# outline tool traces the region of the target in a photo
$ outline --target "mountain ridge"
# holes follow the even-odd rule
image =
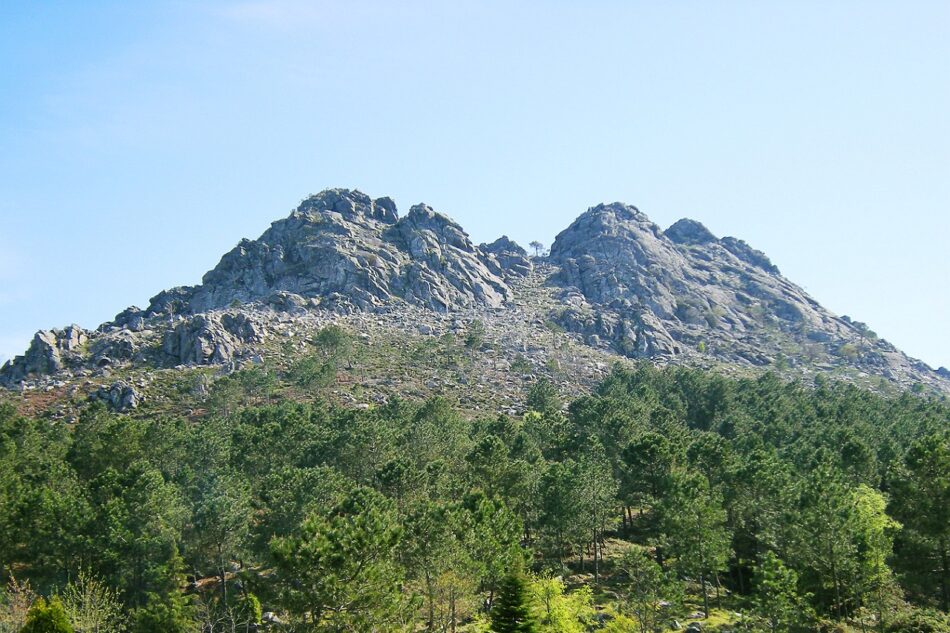
[[[255,240],[243,239],[194,285],[162,290],[144,308],[129,307],[93,331],[75,327],[37,332],[26,353],[7,362],[0,370],[0,383],[21,389],[50,376],[69,376],[105,368],[234,365],[261,355],[275,323],[288,316],[318,315],[320,321],[355,313],[391,315],[406,306],[446,315],[478,315],[490,327],[521,302],[533,318],[560,328],[585,346],[621,357],[686,364],[721,363],[758,368],[839,369],[882,378],[904,389],[919,385],[950,394],[950,376],[900,352],[860,323],[831,313],[781,273],[765,254],[735,237],[718,238],[701,223],[685,217],[664,230],[635,206],[617,202],[592,206],[557,235],[547,257],[533,257],[506,236],[476,246],[458,223],[427,205],[417,204],[401,217],[391,197],[373,198],[358,190],[329,189],[304,199],[287,217],[275,221]],[[554,302],[528,306],[514,288],[531,274],[546,287]]]

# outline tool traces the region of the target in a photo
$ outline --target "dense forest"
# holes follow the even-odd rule
[[[690,630],[781,631],[950,631],[950,403],[911,394],[888,398],[842,383],[795,384],[770,374],[739,380],[687,368],[618,367],[592,394],[564,404],[552,384],[539,377],[528,392],[523,416],[479,415],[443,399],[347,409],[320,396],[345,346],[339,336],[324,336],[324,352],[284,373],[253,367],[216,380],[201,416],[127,416],[90,404],[75,424],[21,415],[12,405],[0,405],[0,565],[8,582],[0,595],[0,632],[54,631],[155,633],[241,631],[539,631],[663,631],[697,620]],[[289,382],[314,393],[305,403],[281,396],[278,386]]]

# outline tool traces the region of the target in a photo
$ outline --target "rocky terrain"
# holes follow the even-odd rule
[[[243,240],[194,286],[160,291],[145,309],[130,307],[92,332],[76,326],[37,333],[27,351],[0,369],[0,384],[22,393],[79,392],[121,411],[145,402],[154,371],[184,372],[212,366],[226,373],[247,364],[285,367],[306,351],[312,333],[332,322],[357,332],[368,353],[384,359],[359,377],[363,397],[382,399],[388,394],[431,395],[449,382],[470,384],[475,405],[502,409],[517,406],[519,374],[549,374],[569,393],[579,393],[600,378],[610,364],[636,358],[709,367],[732,373],[770,369],[808,380],[822,372],[882,389],[892,387],[950,393],[950,375],[904,355],[861,323],[831,314],[781,274],[765,255],[735,237],[717,238],[698,222],[684,218],[664,231],[633,206],[617,203],[591,207],[558,235],[547,257],[532,257],[506,237],[476,247],[458,224],[425,204],[415,205],[401,218],[391,198],[373,199],[358,191],[334,189],[307,198],[286,218],[274,222],[257,240]],[[459,343],[477,320],[485,341],[471,354],[462,353]],[[452,367],[415,355],[420,348],[435,356],[459,353],[466,359]]]

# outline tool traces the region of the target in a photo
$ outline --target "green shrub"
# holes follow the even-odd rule
[[[515,358],[510,367],[511,371],[515,373],[522,374],[530,373],[533,368],[531,364],[525,356],[519,353]]]
[[[31,607],[27,615],[27,621],[20,633],[74,633],[73,629],[69,622],[63,606],[58,597],[53,597],[48,603],[42,598],[38,598]]]
[[[899,613],[885,623],[885,632],[890,633],[950,633],[950,617],[934,610],[910,609]]]
[[[526,400],[526,406],[529,411],[536,411],[542,414],[548,414],[560,411],[562,404],[556,388],[550,381],[545,378],[541,378],[531,386],[528,392]]]

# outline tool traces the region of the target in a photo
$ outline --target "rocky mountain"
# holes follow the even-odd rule
[[[572,349],[566,364],[582,356],[598,367],[622,358],[649,358],[657,362],[744,369],[771,368],[805,378],[826,371],[850,380],[881,380],[899,386],[950,393],[950,380],[945,369],[935,370],[905,355],[858,322],[831,314],[783,275],[767,256],[735,237],[718,238],[696,220],[682,219],[664,231],[635,207],[619,203],[598,205],[586,211],[558,235],[547,257],[532,257],[507,237],[475,246],[460,225],[425,204],[415,205],[401,218],[391,198],[372,198],[360,192],[334,188],[307,198],[287,217],[273,223],[257,240],[242,240],[196,285],[160,291],[145,309],[128,308],[93,332],[75,326],[37,333],[27,351],[0,369],[0,383],[23,390],[80,377],[106,376],[126,369],[218,365],[230,369],[290,352],[275,341],[304,334],[332,321],[348,323],[364,336],[390,328],[418,338],[457,331],[477,318],[497,343],[504,363],[523,356],[540,371],[549,370],[555,350]],[[134,407],[138,397],[123,384],[91,384],[96,398]],[[583,370],[572,377],[575,382],[594,381],[598,372]]]
[[[313,300],[312,306],[340,304],[366,310],[397,299],[442,312],[477,305],[502,306],[511,296],[503,280],[503,270],[491,256],[475,247],[461,226],[424,204],[414,205],[406,216],[399,219],[394,202],[388,198],[373,199],[359,191],[329,190],[305,199],[289,217],[275,222],[258,240],[243,240],[204,276],[200,286],[176,288],[155,296],[145,314],[195,314],[241,302],[278,300],[283,292]]]

